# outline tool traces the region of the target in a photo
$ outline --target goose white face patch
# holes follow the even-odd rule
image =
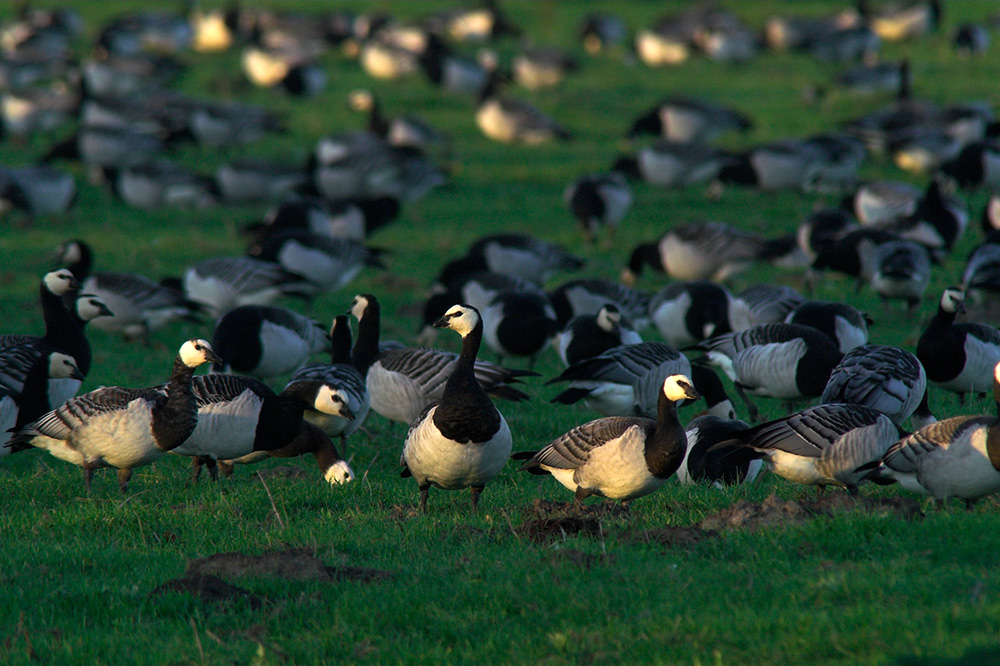
[[[358,295],[353,300],[351,308],[351,314],[359,320],[363,317],[364,312],[368,306],[368,300],[364,296]]]
[[[454,305],[444,315],[449,318],[448,327],[458,333],[463,337],[472,331],[479,320],[477,313],[470,307],[459,305]]]
[[[58,379],[70,378],[75,374],[79,374],[79,371],[73,358],[66,354],[58,352],[52,352],[49,357],[49,378]]]
[[[696,397],[692,389],[692,384],[690,379],[683,375],[678,374],[667,377],[664,383],[663,391],[667,398],[675,402],[683,399]]]
[[[205,339],[193,339],[184,343],[179,352],[180,357],[182,361],[187,367],[192,368],[196,367],[208,361],[207,353],[212,350],[211,346]]]
[[[332,485],[343,485],[354,480],[355,474],[347,462],[340,460],[335,463],[328,468],[324,475],[325,479]]]
[[[608,307],[602,307],[598,314],[597,321],[598,327],[607,332],[613,332],[620,323],[621,319],[621,313]]]
[[[92,296],[78,298],[76,302],[76,312],[81,319],[88,322],[101,316],[105,316],[104,309],[108,306],[98,297]]]
[[[313,405],[315,410],[324,413],[339,416],[345,415],[344,411],[347,406],[347,398],[343,391],[332,387],[328,385],[324,385],[319,388]]]
[[[941,302],[941,306],[944,311],[951,313],[957,312],[959,305],[964,302],[964,294],[960,289],[952,288],[946,288],[942,295]]]
[[[73,286],[75,279],[72,273],[66,269],[62,269],[46,274],[43,280],[47,290],[53,294],[61,296],[69,291]]]

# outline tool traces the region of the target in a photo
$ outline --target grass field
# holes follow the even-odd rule
[[[348,486],[329,488],[307,458],[241,467],[230,481],[191,483],[187,460],[173,457],[136,471],[129,496],[120,496],[112,472],[98,473],[88,496],[77,468],[35,451],[0,461],[0,662],[12,664],[235,664],[386,663],[599,664],[882,664],[947,666],[1000,663],[1000,515],[992,498],[967,513],[956,504],[942,510],[895,488],[863,488],[864,501],[827,500],[811,513],[802,508],[814,493],[770,476],[747,488],[668,487],[633,504],[630,514],[592,499],[593,512],[574,519],[549,512],[550,503],[572,499],[554,480],[516,474],[513,463],[486,488],[478,515],[468,512],[468,494],[432,490],[427,516],[416,514],[417,485],[399,477],[397,463],[406,430],[373,414],[344,450],[359,478]],[[399,220],[370,239],[391,252],[386,272],[366,272],[341,292],[319,297],[307,313],[325,322],[347,309],[355,292],[371,291],[383,302],[384,336],[412,342],[422,295],[441,265],[482,234],[518,230],[560,243],[587,258],[586,274],[615,279],[636,242],[655,239],[673,224],[710,218],[773,235],[790,232],[824,196],[732,189],[709,201],[703,188],[667,191],[635,184],[635,203],[611,249],[585,245],[561,200],[564,185],[582,173],[608,167],[622,148],[621,137],[633,117],[669,93],[700,94],[747,111],[758,124],[749,135],[726,138],[730,148],[821,131],[890,101],[832,93],[817,104],[802,101],[806,86],[830,81],[839,68],[798,55],[766,52],[742,67],[696,58],[677,68],[655,70],[625,62],[621,51],[589,58],[574,39],[581,16],[600,8],[619,12],[634,32],[668,10],[664,2],[504,2],[507,11],[535,42],[565,46],[581,58],[582,70],[555,91],[513,91],[554,115],[578,135],[572,143],[535,147],[491,143],[475,128],[471,100],[439,93],[422,79],[375,83],[339,51],[324,56],[330,78],[325,92],[305,102],[240,84],[239,53],[183,56],[189,67],[178,88],[196,97],[220,96],[262,104],[287,114],[289,133],[228,153],[185,145],[175,158],[206,173],[236,156],[267,156],[303,162],[319,136],[364,125],[345,105],[349,90],[371,87],[390,114],[413,112],[452,134],[456,147],[450,184],[405,208]],[[0,222],[0,332],[42,332],[36,292],[56,244],[75,236],[93,244],[99,268],[134,271],[159,279],[208,256],[243,252],[237,226],[263,212],[258,206],[144,212],[126,207],[74,167],[81,188],[78,203],[65,217],[28,222],[15,212]],[[911,56],[917,95],[943,104],[974,100],[996,102],[1000,68],[996,45],[980,60],[958,57],[947,44],[953,26],[997,12],[995,2],[946,2],[944,30],[914,43],[884,45],[885,57]],[[876,319],[871,340],[912,349],[944,286],[955,282],[980,233],[974,225],[934,277],[919,311],[912,315],[833,275],[818,284],[817,299],[849,299]],[[149,349],[93,331],[94,365],[83,390],[105,385],[144,386],[165,380],[176,348],[189,336],[210,337],[210,324],[183,323],[158,332]],[[534,449],[597,413],[547,403],[559,389],[542,384],[561,369],[554,353],[546,353],[536,367],[543,377],[525,382],[530,403],[498,403],[512,428],[515,450]],[[254,556],[287,551],[315,557],[328,567],[293,580],[257,562],[242,571],[231,560],[221,577],[244,592],[221,591],[218,602],[159,587],[184,575],[187,562],[226,552]],[[727,2],[754,27],[777,12],[825,14],[847,2]],[[383,9],[405,17],[421,16],[454,3],[272,3],[286,9]],[[90,2],[72,3],[93,27],[125,10],[177,7],[177,2]],[[724,528],[708,519],[742,502],[765,503],[772,509],[760,527]],[[22,165],[42,155],[63,133],[0,144],[0,164]],[[802,287],[802,275],[762,266],[736,280],[734,291],[762,280]],[[930,405],[938,417],[994,409],[987,402],[960,405],[952,395],[934,390]],[[862,175],[924,182],[871,158]],[[767,419],[782,414],[782,406],[763,399],[758,402]],[[662,276],[645,275],[638,285],[651,291],[665,284]],[[977,219],[987,195],[968,195],[971,214]],[[506,63],[519,44],[506,40],[496,46]],[[457,350],[457,336],[447,333],[438,344]]]

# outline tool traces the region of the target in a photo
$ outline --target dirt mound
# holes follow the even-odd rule
[[[293,549],[284,551],[276,551],[254,556],[238,553],[221,553],[188,562],[186,576],[209,575],[230,578],[252,577],[273,578],[302,581],[319,580],[358,580],[366,583],[392,577],[390,572],[376,569],[356,567],[338,567],[328,566],[305,549]]]
[[[871,498],[860,495],[851,495],[844,493],[830,493],[814,500],[798,501],[782,499],[773,494],[759,504],[745,500],[741,500],[717,513],[706,517],[697,525],[704,530],[719,530],[727,528],[743,528],[752,530],[807,520],[817,516],[827,516],[850,511],[862,511],[868,514],[885,515],[894,515],[904,519],[916,519],[923,515],[918,501],[910,498],[895,497],[887,498]]]
[[[536,499],[531,507],[524,510],[524,521],[516,528],[519,533],[535,542],[542,542],[552,538],[564,538],[579,534],[596,537],[601,535],[601,519],[611,516],[627,515],[628,511],[616,503],[606,502],[580,507],[571,502],[567,503]]]
[[[205,602],[214,603],[219,603],[233,600],[246,599],[253,609],[260,609],[263,605],[262,599],[246,590],[232,585],[215,575],[196,573],[166,582],[153,590],[149,596],[154,596],[167,592],[176,591],[189,593]]]

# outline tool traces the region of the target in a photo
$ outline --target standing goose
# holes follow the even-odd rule
[[[30,424],[15,435],[11,442],[13,446],[24,444],[46,449],[54,456],[82,467],[88,492],[94,469],[102,467],[117,467],[120,490],[126,491],[134,468],[149,464],[183,443],[194,430],[197,422],[197,408],[192,382],[194,369],[207,362],[221,362],[207,341],[192,338],[182,345],[174,361],[171,378],[165,390],[154,388],[105,387],[76,397]]]
[[[746,393],[792,401],[805,397],[817,397],[821,395],[833,369],[843,356],[835,342],[824,333],[806,326],[780,323],[759,325],[739,332],[720,335],[700,343],[696,348],[705,350],[707,363],[720,367],[734,384],[737,392],[746,403],[752,421],[758,421],[759,413],[755,405],[747,398]]]
[[[265,453],[289,446],[299,433],[306,408],[352,420],[353,416],[347,405],[346,396],[339,390],[321,381],[304,380],[291,383],[278,395],[264,384],[250,377],[214,374],[192,378],[198,408],[197,425],[185,442],[171,451],[176,454],[193,457],[197,474],[202,464],[207,464],[212,478],[217,479],[217,460],[233,460],[261,452]],[[341,484],[346,472],[343,464],[326,470],[324,477],[332,484]]]
[[[534,474],[550,474],[575,494],[575,501],[579,506],[585,498],[595,495],[627,502],[655,491],[679,468],[687,446],[686,434],[677,417],[677,401],[698,399],[699,395],[685,375],[675,374],[666,377],[659,392],[656,421],[640,417],[604,417],[576,427],[536,452],[525,452],[515,455],[517,459],[529,458],[520,468]]]
[[[371,401],[364,377],[354,366],[351,360],[351,349],[352,337],[347,315],[338,315],[334,320],[330,330],[331,350],[331,363],[312,364],[301,368],[293,374],[290,383],[305,380],[319,380],[339,390],[345,396],[349,410],[353,415],[353,419],[308,408],[305,413],[306,420],[321,428],[329,437],[340,436],[342,443],[346,443],[346,439],[361,427],[369,412]]]
[[[496,295],[482,312],[485,343],[502,360],[511,356],[528,358],[528,367],[532,368],[539,356],[560,329],[554,310],[545,294],[534,291],[511,291]]]
[[[640,335],[633,329],[628,319],[623,317],[618,307],[611,303],[606,303],[594,314],[582,314],[571,319],[557,336],[554,342],[561,360],[568,367],[582,360],[596,356],[613,347],[629,344],[637,344],[642,342]]]
[[[584,175],[571,182],[564,191],[563,200],[577,221],[585,240],[589,243],[593,242],[600,228],[605,226],[608,230],[606,240],[609,245],[614,236],[616,229],[631,207],[633,199],[632,190],[622,173],[613,171]]]
[[[459,356],[451,352],[428,348],[402,348],[383,350],[379,349],[380,327],[380,305],[373,294],[359,294],[352,300],[351,312],[358,320],[358,335],[352,353],[352,364],[365,377],[373,410],[390,420],[412,424],[428,405],[441,398],[447,381]],[[516,401],[529,399],[527,395],[509,385],[521,376],[537,374],[527,371],[510,370],[482,360],[474,360],[474,371],[477,380],[486,392],[495,397]]]
[[[853,492],[867,480],[865,472],[856,468],[878,460],[898,439],[901,432],[889,417],[876,410],[861,405],[834,403],[816,406],[735,434],[733,438],[716,444],[716,450],[731,450],[748,449],[757,453],[773,473],[795,483],[823,487],[831,485],[844,487]]]
[[[916,356],[899,348],[885,345],[867,344],[850,350],[834,369],[820,399],[822,403],[843,403],[860,404],[884,413],[899,425],[912,416],[921,425],[933,420],[927,405],[927,378],[925,370]]]
[[[967,393],[982,393],[988,390],[993,381],[992,369],[1000,359],[1000,331],[993,327],[979,322],[955,322],[956,314],[965,312],[963,291],[957,287],[948,287],[943,291],[937,312],[918,339],[916,354],[926,371],[928,380],[944,389],[958,394],[961,401]]]
[[[552,403],[573,404],[582,400],[589,407],[607,416],[639,416],[650,417],[656,413],[659,394],[664,378],[673,375],[691,376],[691,363],[679,351],[661,342],[644,342],[614,347],[596,356],[581,361],[569,367],[546,384],[569,381],[569,387],[552,399]]]
[[[285,308],[269,306],[245,305],[234,309],[222,316],[216,323],[213,335],[213,347],[223,361],[219,370],[241,374],[248,374],[265,380],[293,372],[304,365],[312,354],[326,350],[329,345],[326,330],[318,322]]]
[[[875,464],[866,466],[870,477],[893,480],[909,491],[932,496],[942,501],[952,497],[963,499],[968,510],[980,499],[1000,490],[1000,416],[956,416],[923,427],[893,444]],[[1000,363],[994,369],[994,400],[1000,415]]]
[[[127,339],[141,339],[147,343],[150,334],[176,320],[198,321],[199,306],[187,300],[180,291],[156,282],[144,276],[132,273],[99,271],[91,273],[93,254],[89,245],[81,240],[69,240],[62,244],[57,251],[59,261],[67,266],[81,283],[83,291],[101,298],[113,314],[102,318],[94,323],[93,327],[106,332],[120,334]]]
[[[474,365],[483,334],[483,326],[478,312],[470,306],[455,305],[435,325],[456,331],[462,338],[462,350],[438,402],[429,406],[410,427],[399,464],[405,466],[404,476],[414,476],[420,491],[420,511],[425,512],[430,485],[452,490],[469,487],[471,491],[473,512],[477,509],[478,500],[486,482],[492,479],[502,468],[510,456],[512,445],[511,433],[505,419],[494,406],[476,378]]]

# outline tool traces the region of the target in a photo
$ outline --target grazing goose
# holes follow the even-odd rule
[[[497,78],[494,72],[480,94],[475,117],[476,124],[486,137],[502,143],[521,143],[529,145],[536,145],[555,140],[566,141],[572,139],[572,133],[534,106],[525,101],[497,94]]]
[[[888,41],[900,41],[909,40],[924,36],[935,31],[942,22],[942,8],[940,0],[920,0],[902,6],[890,5],[882,8],[878,11],[872,8],[869,0],[861,0],[858,4],[859,13],[865,18],[873,31],[882,39]]]
[[[513,60],[513,68],[514,80],[520,85],[530,90],[538,90],[555,87],[562,83],[566,76],[580,67],[577,61],[568,53],[557,47],[540,46],[524,48]]]
[[[380,258],[381,250],[367,247],[359,241],[345,238],[333,238],[303,230],[292,229],[272,234],[260,243],[251,246],[247,252],[252,257],[277,264],[288,273],[299,277],[317,293],[333,292],[348,284],[367,266],[385,268]]]
[[[754,125],[749,117],[733,109],[706,100],[684,97],[672,97],[662,101],[656,106],[637,117],[633,122],[627,136],[630,140],[638,136],[647,134],[661,137],[668,140],[683,143],[708,143],[721,135],[731,131],[748,132]]]
[[[911,73],[909,59],[904,58],[898,62],[882,62],[871,64],[864,63],[841,72],[836,78],[836,82],[839,87],[852,93],[860,95],[870,95],[887,92],[895,93],[901,98],[907,95],[905,91],[911,84]]]
[[[464,256],[448,263],[441,271],[437,279],[438,284],[446,286],[465,275],[484,270],[506,274],[538,284],[543,284],[558,270],[572,271],[579,270],[585,264],[584,260],[570,253],[558,245],[523,234],[505,233],[481,237],[471,244]]]
[[[719,170],[719,183],[751,186],[764,191],[792,190],[801,191],[837,191],[853,185],[857,180],[857,172],[865,156],[864,148],[858,140],[845,135],[825,134],[802,139],[778,141],[755,147],[739,155]]]
[[[851,195],[845,197],[842,203],[843,207],[853,214],[862,225],[876,226],[915,214],[922,193],[920,189],[911,184],[897,181],[878,180],[860,184]]]
[[[759,324],[783,322],[789,313],[805,301],[804,297],[796,290],[788,286],[765,283],[759,283],[744,290],[735,298],[730,308],[729,319],[733,330],[740,330]]]
[[[431,33],[429,37],[426,49],[420,58],[420,65],[425,75],[431,84],[447,92],[476,97],[481,96],[498,64],[496,54],[490,51],[484,51],[474,60],[462,57],[454,53],[441,38]]]
[[[577,220],[585,241],[592,243],[601,227],[607,227],[606,242],[610,243],[619,224],[631,207],[633,199],[632,191],[623,174],[613,171],[590,174],[577,178],[566,187],[563,194],[564,202]]]
[[[882,243],[898,240],[900,236],[893,232],[880,229],[863,227],[853,230],[830,239],[819,246],[811,267],[813,271],[833,270],[855,278],[857,288],[870,281],[874,272],[876,249]]]
[[[271,306],[246,305],[235,308],[224,315],[216,322],[213,337],[213,348],[222,360],[214,370],[248,375],[267,380],[293,372],[304,365],[312,354],[329,349],[329,341],[325,328],[316,321],[287,309]]]
[[[29,447],[8,445],[13,434],[29,423],[62,404],[50,396],[54,393],[49,387],[53,382],[73,380],[78,386],[84,377],[77,367],[73,358],[63,353],[46,348],[41,354],[34,348],[28,356],[18,355],[19,347],[14,347],[0,352],[0,423],[0,457]],[[18,360],[22,365],[15,369],[8,364],[13,360]]]
[[[870,477],[897,481],[906,490],[934,497],[943,502],[953,496],[963,500],[969,510],[978,500],[1000,490],[1000,419],[996,416],[956,416],[923,427],[893,444],[875,464],[866,466]],[[1000,414],[1000,364],[994,368],[994,400]]]
[[[305,417],[308,421],[319,427],[330,437],[340,436],[342,443],[346,443],[347,438],[360,428],[369,413],[371,402],[364,376],[355,368],[351,361],[351,349],[352,337],[347,315],[338,315],[334,319],[330,332],[331,350],[331,362],[303,366],[293,374],[290,383],[303,380],[319,380],[335,388],[343,394],[347,402],[347,407],[353,415],[352,419],[311,409],[306,410]]]
[[[1000,292],[1000,234],[990,233],[981,245],[976,247],[970,254],[962,275],[962,287],[965,292],[978,300],[984,294],[994,295]]]
[[[953,159],[941,165],[941,171],[947,176],[951,177],[960,187],[971,190],[983,188],[992,191],[1000,190],[1000,140],[992,138],[967,144]]]
[[[710,414],[706,414],[691,420],[687,425],[686,434],[688,445],[683,459],[676,473],[680,485],[691,485],[699,483],[710,483],[716,487],[754,482],[763,467],[763,461],[748,451],[742,455],[731,451],[711,451],[712,447],[723,441],[731,439],[738,433],[750,428],[750,425],[740,420],[723,418]]]
[[[733,296],[724,286],[705,281],[673,282],[654,295],[650,303],[650,318],[668,345],[678,348],[685,348],[695,343],[732,330],[731,315]]]
[[[710,415],[725,419],[735,419],[737,416],[735,408],[727,393],[723,384],[716,371],[709,367],[698,364],[692,364],[690,377],[695,388],[705,401],[705,408],[700,414]]]
[[[200,306],[184,298],[181,292],[137,274],[118,272],[91,271],[93,256],[90,246],[82,240],[68,240],[57,249],[58,260],[67,266],[81,283],[83,292],[97,296],[104,302],[112,314],[101,318],[94,322],[93,327],[106,332],[120,334],[127,340],[140,339],[148,343],[150,334],[176,320],[199,321],[198,314]]]
[[[665,377],[676,374],[691,375],[691,365],[687,358],[675,349],[661,342],[645,342],[614,347],[596,356],[581,361],[569,367],[546,385],[569,380],[569,387],[552,399],[552,403],[571,404],[582,401],[590,408],[606,416],[641,416],[650,417],[656,413],[657,395]]]
[[[585,49],[590,55],[595,55],[601,51],[622,44],[627,36],[627,29],[622,19],[616,15],[605,13],[591,13],[586,15],[580,25],[579,34]]]
[[[893,299],[901,299],[906,301],[910,314],[914,313],[918,307],[930,280],[932,264],[930,253],[924,245],[911,240],[901,239],[880,244],[875,251],[873,272],[870,282],[872,289],[886,301]]]
[[[305,187],[309,181],[309,175],[301,166],[292,166],[281,162],[265,161],[258,159],[242,159],[222,164],[216,170],[214,175],[216,187],[223,202],[237,204],[274,201],[290,194],[298,188]]]
[[[427,406],[442,396],[446,382],[459,356],[453,353],[430,348],[403,348],[380,350],[380,305],[372,294],[358,294],[352,302],[351,314],[358,319],[358,335],[352,351],[352,363],[365,378],[371,401],[371,408],[387,419],[412,424]],[[508,385],[521,376],[537,374],[529,371],[510,370],[482,360],[475,360],[474,367],[476,379],[486,392],[496,397],[517,401],[528,399],[528,395]]]
[[[327,202],[315,196],[287,195],[266,212],[260,221],[247,224],[241,229],[242,233],[251,236],[256,244],[261,244],[270,237],[284,231],[307,231],[314,234],[335,239],[352,239],[360,242],[372,233],[390,222],[398,215],[400,209],[399,200],[389,197],[333,201]]]
[[[0,174],[0,199],[13,207],[21,210],[31,219],[51,215],[59,215],[69,210],[76,201],[77,191],[77,184],[72,174],[58,170],[46,164],[38,164],[3,170]]]
[[[834,403],[821,405],[735,433],[731,439],[723,441],[715,446],[716,450],[750,450],[763,459],[768,469],[777,475],[796,483],[824,487],[830,485],[844,487],[853,492],[867,480],[866,473],[857,468],[879,459],[899,438],[901,431],[889,417],[874,409],[857,404]]]
[[[371,91],[359,89],[351,92],[348,97],[348,103],[352,110],[369,114],[367,130],[380,136],[392,145],[419,148],[424,150],[437,148],[446,150],[451,142],[450,138],[417,116],[410,114],[389,119],[384,116],[380,104]]]
[[[616,159],[611,168],[612,172],[619,172],[630,178],[639,179],[655,187],[668,188],[677,188],[708,183],[716,178],[723,167],[733,162],[734,158],[728,153],[704,144],[696,143],[683,143],[661,139],[640,148],[634,156],[624,155]]]
[[[895,219],[879,223],[877,227],[898,233],[902,238],[918,242],[934,252],[935,258],[940,259],[950,250],[961,237],[968,225],[969,215],[964,203],[955,197],[946,195],[942,190],[942,184],[936,177],[929,184],[922,196],[918,198],[911,213]]]
[[[1000,359],[1000,331],[993,327],[979,322],[955,322],[956,314],[965,312],[964,293],[959,287],[948,287],[943,291],[937,312],[922,333],[917,343],[916,355],[926,370],[928,380],[946,390],[957,393],[961,402],[967,393],[985,393],[993,383],[992,369]]]
[[[858,228],[858,224],[853,215],[843,208],[821,208],[808,216],[804,221],[800,223],[796,231],[796,240],[798,247],[809,262],[815,262],[823,246],[836,240],[842,235]],[[806,277],[815,277],[810,275]]]
[[[539,354],[545,349],[560,329],[554,310],[545,294],[534,291],[509,291],[496,295],[481,314],[486,344],[498,357],[501,362],[508,357],[527,357],[529,368],[533,367]]]
[[[915,355],[896,347],[873,344],[866,344],[850,350],[833,370],[820,399],[821,403],[847,403],[864,405],[886,414],[899,426],[913,415],[915,425],[921,426],[934,420],[927,405],[927,378],[925,370]]]
[[[954,30],[951,40],[952,46],[957,53],[967,56],[976,56],[981,55],[989,49],[991,39],[990,33],[985,26],[967,22],[960,25]]]
[[[473,511],[477,509],[478,500],[486,482],[492,479],[503,467],[510,455],[512,447],[511,433],[504,417],[494,406],[476,378],[474,364],[483,334],[483,325],[478,312],[469,306],[455,305],[435,325],[456,331],[462,338],[462,350],[446,383],[439,401],[426,408],[413,423],[407,435],[400,461],[405,468],[403,475],[415,477],[420,493],[420,511],[425,512],[430,485],[450,491],[470,487]]]
[[[627,265],[622,274],[622,281],[628,285],[634,284],[644,267],[648,266],[677,280],[710,280],[714,282],[725,282],[757,261],[773,258],[790,250],[785,239],[770,241],[759,236],[717,222],[702,222],[676,226],[654,243],[642,243],[634,248]]]
[[[306,409],[350,419],[354,418],[341,391],[321,381],[304,380],[290,383],[279,395],[259,381],[249,377],[213,374],[193,378],[193,386],[198,408],[197,425],[189,437],[179,446],[170,451],[175,454],[193,457],[196,477],[205,463],[213,480],[218,479],[217,460],[232,460],[289,446],[299,433]],[[327,470],[326,480],[332,484],[340,483],[343,476],[343,467]]]
[[[205,362],[220,362],[207,341],[192,339],[182,345],[174,361],[172,374],[167,389],[110,387],[102,388],[74,398],[30,424],[16,434],[11,442],[13,446],[25,444],[48,450],[52,455],[83,468],[87,491],[95,468],[117,467],[120,490],[126,491],[134,468],[152,463],[165,453],[182,444],[194,430],[197,422],[197,409],[192,383],[193,371]]]
[[[590,278],[565,282],[549,293],[550,301],[555,309],[559,320],[564,326],[574,317],[585,314],[595,314],[606,304],[613,304],[632,322],[637,330],[641,330],[649,326],[649,312],[650,295],[644,291],[627,287],[618,282],[607,280]]]
[[[214,205],[217,201],[215,181],[209,177],[200,175],[169,160],[158,159],[118,169],[108,168],[103,169],[104,176],[113,193],[127,205],[144,210],[160,210],[167,207],[189,209],[203,209]]]
[[[611,303],[606,303],[594,314],[581,314],[571,319],[556,337],[555,344],[560,358],[567,367],[571,366],[585,359],[594,357],[613,347],[629,344],[638,344],[642,342],[640,335],[631,327],[631,323],[621,313],[617,306]]]
[[[237,307],[245,305],[269,305],[282,296],[311,297],[314,288],[299,276],[289,273],[277,264],[250,257],[231,256],[206,259],[188,268],[182,278],[183,291],[187,299],[198,304],[212,316],[218,317]]]
[[[734,384],[737,392],[747,405],[752,422],[759,421],[759,413],[755,405],[747,398],[746,393],[781,399],[789,402],[805,397],[817,397],[821,395],[833,369],[840,361],[843,355],[829,336],[815,329],[795,324],[778,323],[759,325],[734,333],[723,334],[702,342],[694,347],[706,351],[705,360],[710,364],[720,367]]]
[[[309,454],[313,455],[321,474],[332,485],[341,485],[354,481],[355,475],[348,462],[343,460],[329,436],[320,428],[305,420],[300,423],[297,435],[287,446],[277,449],[255,452],[236,459],[218,461],[218,467],[227,478],[233,474],[235,464],[253,464],[269,457],[276,458],[291,458]]]
[[[518,453],[514,458],[528,460],[519,468],[535,474],[550,474],[565,487],[574,492],[576,505],[581,505],[585,498],[594,495],[627,502],[655,491],[678,469],[687,448],[686,434],[677,417],[677,401],[694,400],[700,396],[685,375],[672,374],[663,381],[658,397],[655,421],[640,417],[611,416],[598,419],[576,427],[538,451]]]

